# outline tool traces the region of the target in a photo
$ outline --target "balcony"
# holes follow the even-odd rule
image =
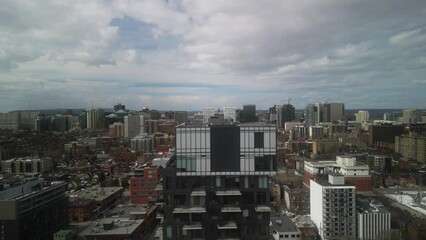
[[[268,206],[258,205],[260,206],[256,206],[255,209],[256,212],[271,212],[271,208]]]
[[[241,208],[240,207],[232,206],[224,206],[226,207],[222,207],[221,210],[222,213],[235,213],[242,212]]]
[[[229,222],[223,222],[218,224],[218,229],[222,230],[231,229],[238,229],[238,227],[236,223],[237,222],[231,221],[227,221]]]
[[[204,190],[199,190],[195,191],[192,191],[191,193],[191,197],[200,196],[206,196],[206,191]]]
[[[187,231],[190,230],[202,230],[203,228],[200,222],[194,222],[192,223],[183,225],[182,229]]]
[[[206,209],[203,207],[177,207],[173,210],[173,214],[180,214],[197,213],[206,213]]]
[[[228,190],[216,191],[216,196],[240,196],[242,195],[240,190],[236,189],[232,189],[234,190]]]

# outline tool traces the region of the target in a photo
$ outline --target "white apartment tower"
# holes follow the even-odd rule
[[[369,112],[365,110],[359,110],[357,114],[356,112],[355,115],[356,121],[363,122],[365,122],[369,120]]]
[[[208,123],[209,119],[214,116],[215,116],[216,111],[214,107],[203,107],[203,123]]]
[[[225,121],[228,120],[230,120],[235,123],[236,121],[236,108],[234,107],[224,107],[223,109],[224,113],[224,117]]]
[[[344,177],[341,175],[334,175],[330,174],[327,179],[320,178],[315,181],[310,179],[310,212],[311,218],[317,228],[322,239],[326,240],[349,239],[356,240],[356,209],[355,186],[348,186],[344,185]]]

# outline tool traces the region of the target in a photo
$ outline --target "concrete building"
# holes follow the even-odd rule
[[[154,136],[150,136],[146,134],[141,134],[131,139],[131,150],[136,151],[141,151],[145,153],[152,153],[154,150]]]
[[[402,119],[404,123],[413,124],[420,122],[422,122],[423,118],[422,120],[423,111],[420,110],[415,108],[411,108],[409,109],[405,109],[403,110],[403,114]]]
[[[179,125],[183,123],[187,123],[188,121],[188,116],[186,111],[175,111],[174,116],[175,121],[176,125]]]
[[[295,120],[295,107],[289,103],[290,104],[286,104],[282,105],[282,123],[284,124],[288,122],[291,122]]]
[[[287,215],[277,213],[271,215],[271,234],[274,240],[300,240],[302,239],[301,232]]]
[[[310,126],[309,129],[309,138],[312,139],[320,139],[324,138],[325,135],[324,132],[325,131],[323,126]]]
[[[419,162],[426,163],[426,136],[424,135],[419,134],[415,132],[410,132],[407,134],[405,134],[398,136],[395,137],[395,152],[400,153],[403,157],[408,158],[413,158],[417,160]]]
[[[327,155],[331,158],[334,158],[339,152],[339,144],[338,140],[332,139],[315,139],[312,143],[312,153],[316,155]]]
[[[318,116],[317,111],[318,111],[316,106],[313,104],[307,104],[305,108],[304,116],[305,122],[305,126],[308,130],[310,126],[314,126],[317,122],[317,118]]]
[[[335,161],[306,161],[304,165],[304,186],[307,190],[310,186],[310,180],[314,179],[318,177],[333,174],[340,174],[344,176],[345,184],[356,186],[357,192],[368,192],[372,190],[372,184],[371,177],[368,165],[362,164],[356,161],[356,157],[341,156],[337,156]]]
[[[310,212],[311,218],[318,230],[320,237],[325,240],[351,239],[355,240],[357,231],[356,222],[356,209],[355,186],[350,186],[344,185],[345,181],[343,176],[339,175],[328,175],[328,179],[318,178],[317,181],[310,180],[310,197],[315,200],[310,201]]]
[[[17,174],[26,174],[43,173],[47,173],[51,171],[53,166],[52,159],[50,158],[37,158],[28,157],[24,158],[15,158],[3,161],[0,162],[1,168],[0,166],[1,172]]]
[[[224,107],[223,109],[224,117],[225,121],[230,121],[234,123],[237,121],[236,116],[236,108],[234,107]]]
[[[356,202],[357,216],[357,239],[362,240],[383,240],[390,239],[391,235],[391,214],[387,211],[380,207],[374,205],[367,200],[358,198]]]
[[[40,240],[52,239],[55,232],[64,229],[68,226],[68,200],[65,194],[67,184],[63,182],[48,183],[41,179],[25,179],[25,181],[12,187],[7,187],[2,184],[2,190],[0,190],[0,239],[10,239],[23,240],[25,239]]]
[[[114,137],[123,138],[125,136],[124,132],[124,124],[119,122],[115,122],[114,124],[109,125],[109,133],[108,131],[109,136]]]
[[[99,210],[104,210],[113,207],[120,202],[123,194],[124,189],[121,187],[104,187],[94,186],[83,191],[74,192],[69,195],[70,201],[72,201],[79,199],[85,199],[94,200],[96,203],[96,208]]]
[[[392,125],[386,124],[388,125],[370,125],[369,128],[369,144],[370,146],[374,146],[379,144],[394,145],[395,143],[395,137],[404,134],[404,129],[405,129],[404,125]]]
[[[127,139],[131,139],[135,137],[139,134],[140,134],[140,122],[141,118],[139,114],[130,114],[124,117],[124,137]]]
[[[251,122],[257,122],[256,109],[256,105],[252,104],[248,104],[250,105],[243,105],[243,117],[242,122],[250,123]]]
[[[284,185],[283,188],[284,201],[286,209],[291,212],[297,214],[307,214],[311,211],[309,210],[310,204],[310,200],[309,191],[305,191],[302,189],[297,189],[299,188],[292,189],[288,186]]]
[[[176,158],[171,160],[163,172],[164,215],[163,234],[164,239],[195,239],[199,238],[208,239],[269,239],[270,231],[269,227],[270,219],[270,196],[269,175],[276,175],[276,130],[275,126],[260,124],[220,125],[189,124],[177,127],[176,140]]]
[[[361,122],[365,122],[369,121],[369,112],[365,110],[359,110],[357,114],[356,112],[355,115],[356,121]]]
[[[87,118],[87,128],[92,129],[100,129],[104,128],[104,110],[101,108],[98,108],[94,109],[88,109],[86,110]]]
[[[322,102],[316,104],[317,110],[317,122],[315,123],[326,122],[335,122],[343,119],[344,111],[345,111],[344,104],[345,103],[337,102]]]
[[[213,107],[203,107],[203,123],[208,123],[209,119],[215,115],[216,111],[217,110]]]
[[[69,222],[82,222],[89,221],[93,213],[97,206],[95,200],[91,199],[76,199],[69,204]]]

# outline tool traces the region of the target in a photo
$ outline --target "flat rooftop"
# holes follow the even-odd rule
[[[144,219],[130,220],[127,218],[103,218],[96,221],[91,224],[81,232],[81,235],[85,236],[89,236],[122,235],[130,235],[143,223]],[[113,224],[112,228],[108,230],[104,230],[104,224],[108,225]]]
[[[288,216],[284,214],[276,213],[275,214],[271,214],[271,221],[277,231],[281,233],[282,232],[299,232],[298,228],[296,226]]]
[[[96,201],[102,201],[106,199],[110,196],[120,191],[124,191],[122,187],[103,187],[95,186],[82,191],[71,193],[69,194],[70,198],[89,199],[93,199]]]

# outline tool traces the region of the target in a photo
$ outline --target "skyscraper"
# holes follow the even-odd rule
[[[359,110],[358,113],[355,113],[356,122],[357,121],[365,122],[369,120],[369,112],[365,110]]]
[[[314,126],[315,125],[317,121],[316,122],[317,117],[316,112],[317,114],[317,107],[313,104],[307,104],[305,108],[304,117],[305,121],[305,125],[306,129],[309,129],[310,126]]]
[[[103,128],[104,112],[102,108],[98,108],[94,109],[88,109],[86,110],[87,114],[87,128],[92,129],[101,129]]]
[[[140,115],[138,114],[130,114],[124,117],[124,137],[127,139],[131,139],[138,135],[140,132]]]
[[[282,124],[285,124],[286,122],[290,122],[294,120],[295,120],[295,107],[293,105],[289,104],[284,104],[282,107]]]
[[[246,123],[253,122],[257,122],[256,111],[256,105],[251,104],[249,105],[243,105],[243,113],[244,121],[242,122],[248,122]]]
[[[176,156],[163,171],[164,214],[163,235],[165,239],[269,239],[270,205],[269,175],[276,175],[276,130],[275,126],[255,124],[229,125],[217,125],[192,124],[178,126],[176,130]]]

